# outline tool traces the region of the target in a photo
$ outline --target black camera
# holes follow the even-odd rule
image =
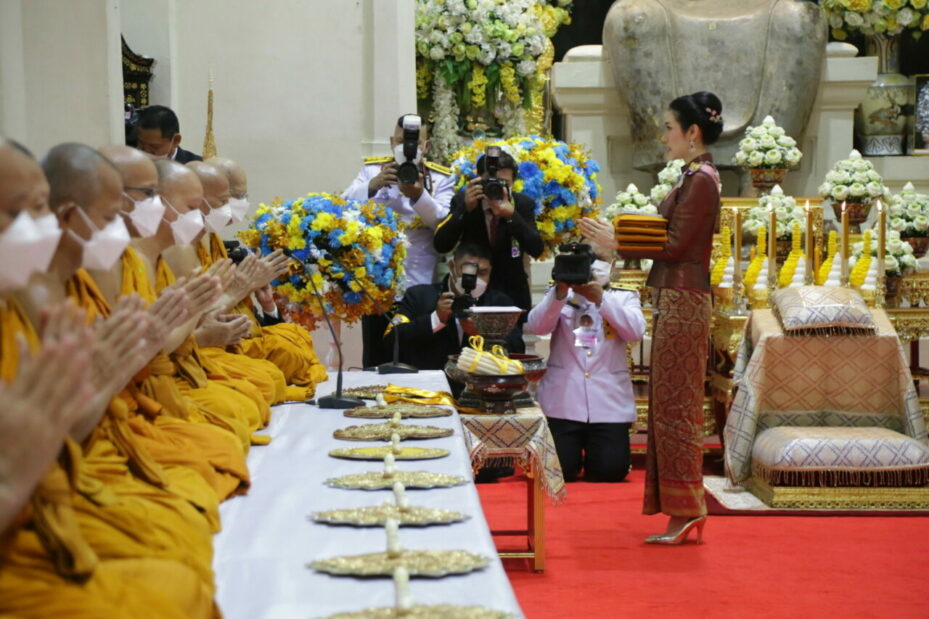
[[[235,240],[224,240],[223,242],[229,259],[236,265],[240,264],[249,254],[248,250],[237,241]]]
[[[477,301],[471,294],[476,287],[477,283],[477,275],[478,265],[471,262],[462,263],[461,270],[461,286],[463,294],[454,299],[452,305],[452,313],[456,318],[461,319],[467,317],[467,310],[476,305]]]
[[[397,171],[397,177],[400,183],[405,184],[414,184],[418,181],[420,173],[418,166],[414,161],[416,158],[419,145],[421,126],[422,122],[420,116],[409,114],[403,117],[403,154],[405,161],[400,164]]]
[[[558,282],[575,285],[586,284],[591,280],[591,268],[596,258],[590,245],[577,242],[570,242],[559,246],[559,253],[555,258],[552,273],[552,279]]]
[[[501,151],[500,147],[492,146],[487,146],[484,157],[484,166],[489,178],[481,180],[481,183],[484,195],[488,200],[499,201],[504,200],[506,193],[506,185],[504,181],[496,177],[497,173],[500,168],[500,159]]]

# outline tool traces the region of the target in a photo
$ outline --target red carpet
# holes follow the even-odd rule
[[[506,561],[508,574],[527,618],[606,617],[929,617],[929,517],[774,517],[730,516],[709,518],[704,533],[704,544],[669,547],[646,546],[641,540],[664,529],[665,517],[640,515],[644,472],[635,469],[627,482],[616,484],[569,483],[567,500],[559,506],[546,506],[547,562],[545,574],[531,573],[523,560]],[[499,483],[478,485],[490,529],[525,528],[525,484],[510,478]],[[497,538],[498,548],[514,547],[516,538]]]

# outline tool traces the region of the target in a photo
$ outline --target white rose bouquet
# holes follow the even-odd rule
[[[889,199],[890,193],[884,184],[880,175],[875,171],[872,163],[864,159],[858,151],[853,149],[847,159],[841,160],[826,174],[825,180],[818,188],[820,196],[835,203],[846,201],[852,203],[870,204],[874,200],[880,198]]]
[[[650,199],[652,204],[657,206],[661,203],[681,177],[685,161],[682,159],[675,159],[668,162],[664,168],[658,174],[658,184],[653,187],[650,192]]]
[[[917,260],[913,253],[912,245],[900,239],[900,232],[893,230],[889,230],[886,236],[885,247],[885,276],[893,277],[906,275],[915,271],[917,267]],[[863,252],[863,242],[852,243],[851,251],[852,256],[857,263]],[[876,258],[877,254],[877,242],[872,242],[871,247],[871,255]]]
[[[783,128],[779,127],[771,116],[766,116],[762,124],[756,127],[749,126],[746,130],[744,138],[740,141],[739,150],[733,157],[733,163],[747,169],[755,168],[788,169],[797,167],[802,157],[802,152],[796,147],[796,140],[786,134]]]
[[[769,226],[769,211],[773,208],[775,212],[777,225],[776,238],[780,239],[789,238],[793,229],[794,222],[800,222],[801,226],[805,225],[805,209],[797,204],[795,198],[785,195],[781,187],[777,185],[772,188],[770,193],[759,198],[759,205],[750,209],[743,221],[743,234],[755,235],[759,225]]]
[[[640,192],[635,184],[629,184],[625,190],[617,193],[613,203],[607,206],[603,210],[603,214],[611,221],[622,212],[631,213],[657,214],[657,207],[650,203],[649,198]]]
[[[922,237],[929,236],[929,196],[917,192],[912,183],[907,183],[899,194],[892,197],[888,204],[888,228],[899,232],[902,237]]]

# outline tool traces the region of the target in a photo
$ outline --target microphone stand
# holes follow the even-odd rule
[[[346,409],[365,406],[363,400],[342,395],[343,375],[343,359],[341,343],[331,322],[322,297],[313,280],[310,265],[301,261],[305,272],[308,277],[312,290],[320,305],[325,320],[337,349],[339,360],[336,389],[335,393],[327,396],[316,398],[316,406],[325,409]],[[288,256],[292,257],[289,252],[284,251]]]
[[[356,278],[362,293],[368,298],[379,312],[384,315],[390,317],[390,323],[393,324],[394,338],[393,347],[393,361],[381,364],[376,367],[379,374],[397,374],[418,373],[419,369],[414,366],[399,362],[399,324],[394,324],[396,317],[386,310],[366,289],[361,280]],[[344,265],[334,256],[330,254],[329,259],[340,266],[343,270],[347,271]]]

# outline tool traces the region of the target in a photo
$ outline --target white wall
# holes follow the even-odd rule
[[[119,32],[119,1],[113,0],[0,0],[0,110],[0,129],[6,135],[22,141],[40,156],[52,146],[63,141],[77,141],[98,145],[123,140],[122,103],[122,85]]]

